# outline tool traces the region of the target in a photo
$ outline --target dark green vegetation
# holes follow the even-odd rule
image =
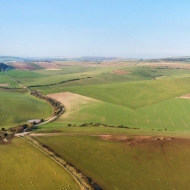
[[[0,63],[0,72],[3,72],[7,69],[12,69],[14,68],[3,63]]]
[[[4,128],[1,128],[0,131],[0,145],[5,144],[6,144],[15,136],[13,134],[8,131]]]

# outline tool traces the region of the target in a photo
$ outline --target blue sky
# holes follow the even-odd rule
[[[129,58],[150,58],[180,56],[190,56],[190,0],[185,0],[181,1],[177,0],[158,0],[156,1],[148,0],[59,0],[0,0],[0,55],[5,55],[38,57],[49,56],[78,57],[83,56],[113,56]]]

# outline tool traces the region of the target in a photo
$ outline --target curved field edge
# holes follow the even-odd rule
[[[0,184],[0,189],[32,189],[36,190],[37,189],[62,189],[67,188],[74,189],[80,189],[78,185],[72,177],[62,168],[56,163],[39,150],[34,147],[19,137],[12,139],[10,144],[0,146],[0,150],[3,154],[0,155],[1,168],[0,169],[1,173],[0,178],[1,183]],[[43,160],[43,162],[40,161]]]
[[[127,107],[134,109],[142,108],[143,107],[148,106],[164,101],[181,96],[190,92],[190,77],[184,78],[172,78],[168,79],[152,80],[136,82],[128,82],[118,83],[106,84],[92,85],[82,86],[68,87],[64,87],[57,92],[66,91],[86,96],[103,101]],[[43,92],[51,94],[54,90],[56,93],[56,88],[51,91],[48,90]]]
[[[39,119],[46,118],[52,115],[52,107],[46,103],[46,102],[32,96],[28,93],[23,93],[10,91],[0,90],[0,113],[1,111],[0,118],[1,122],[0,126],[10,127],[13,125],[19,124],[25,122],[30,119],[34,119],[38,118]]]
[[[190,117],[189,119],[190,111],[190,99],[175,98],[152,105],[135,110],[130,109],[126,107],[101,101],[84,96],[68,92],[59,93],[51,94],[49,96],[61,102],[66,108],[66,112],[54,123],[59,123],[75,125],[80,125],[84,123],[95,123],[106,124],[112,126],[117,126],[121,125],[126,126],[133,128],[138,128],[146,130],[161,130],[165,131],[169,130],[182,131],[189,131],[190,127]]]

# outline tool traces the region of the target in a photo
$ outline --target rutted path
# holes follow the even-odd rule
[[[22,136],[21,138],[25,140],[30,143],[44,153],[50,158],[53,160],[67,171],[75,180],[79,185],[82,190],[92,190],[94,189],[101,190],[101,188],[93,188],[89,182],[88,183],[88,178],[81,173],[75,168],[68,163],[54,152],[55,151],[50,150],[47,146],[43,145],[36,140],[28,136]]]

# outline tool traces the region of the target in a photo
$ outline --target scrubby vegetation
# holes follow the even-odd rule
[[[44,100],[48,102],[53,108],[54,109],[53,114],[53,116],[57,116],[61,115],[64,111],[64,106],[59,102],[47,96],[41,94],[40,92],[36,91],[31,91],[31,95],[32,95],[39,98]]]
[[[6,65],[7,64],[1,63],[0,64],[0,72],[2,72],[6,70],[7,69],[13,69],[14,67]]]

